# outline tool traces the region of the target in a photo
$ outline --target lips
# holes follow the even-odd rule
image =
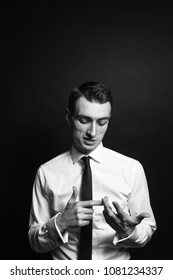
[[[93,139],[84,138],[84,142],[91,144],[95,143],[97,141]]]

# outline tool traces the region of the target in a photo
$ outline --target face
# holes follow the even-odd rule
[[[103,104],[93,102],[89,102],[85,97],[81,97],[77,100],[74,112],[72,116],[68,116],[69,123],[71,124],[72,130],[72,134],[73,144],[75,148],[79,151],[84,154],[88,154],[94,150],[101,142],[106,132],[111,114],[111,105],[109,101]]]

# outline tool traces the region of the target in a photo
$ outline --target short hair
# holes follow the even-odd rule
[[[81,96],[85,97],[88,101],[103,104],[107,102],[110,102],[111,106],[112,109],[113,105],[113,101],[112,94],[109,88],[105,85],[101,83],[95,82],[90,81],[82,84],[80,86],[73,89],[69,97],[68,105],[68,109],[71,115],[73,115],[75,108],[76,102]]]

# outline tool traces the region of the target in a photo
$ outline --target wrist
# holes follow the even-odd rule
[[[63,214],[59,213],[56,218],[56,224],[58,227],[61,233],[63,233],[66,229],[62,220],[62,215]]]
[[[119,237],[119,238],[124,239],[122,238],[126,238],[131,235],[134,231],[135,227],[131,228],[129,228],[125,230],[124,231],[119,233],[117,231],[117,233]]]

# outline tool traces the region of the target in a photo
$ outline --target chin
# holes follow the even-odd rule
[[[97,146],[89,146],[87,147],[83,147],[83,152],[84,154],[88,154],[92,152],[92,151],[96,149]]]
[[[82,153],[84,154],[88,154],[95,150],[97,148],[99,144],[96,144],[96,143],[93,145],[87,145],[86,143],[82,143],[79,145],[75,145],[76,149]]]

